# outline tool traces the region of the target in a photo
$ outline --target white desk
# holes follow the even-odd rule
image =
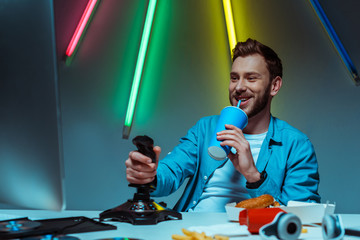
[[[107,223],[117,226],[117,230],[103,231],[87,233],[75,234],[69,235],[77,237],[82,240],[89,240],[121,237],[136,238],[146,240],[171,240],[171,234],[178,234],[183,235],[180,229],[195,226],[203,226],[226,223],[228,222],[226,213],[183,213],[183,220],[176,220],[161,222],[156,225],[132,225],[128,223],[108,222]],[[41,219],[58,218],[67,217],[84,216],[90,218],[98,218],[100,211],[69,211],[57,212],[38,210],[0,210],[0,215],[13,215],[21,217],[28,217],[32,220]],[[345,227],[353,227],[360,226],[360,214],[341,214]],[[309,233],[304,233],[299,237],[302,239],[322,240],[321,227],[307,227]],[[229,238],[232,240],[242,240],[249,239],[256,240],[261,238],[257,235],[251,236]],[[360,239],[360,237],[356,237],[346,236],[345,239]]]

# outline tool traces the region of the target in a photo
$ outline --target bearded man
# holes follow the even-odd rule
[[[233,62],[230,75],[229,92],[230,103],[234,106],[241,100],[240,108],[248,115],[248,125],[242,130],[232,125],[226,125],[226,130],[217,133],[217,139],[224,145],[230,146],[233,150],[224,161],[212,159],[209,155],[207,150],[219,116],[210,116],[202,118],[188,132],[186,136],[180,139],[180,143],[164,159],[159,162],[159,156],[162,149],[158,146],[153,147],[156,154],[156,163],[151,163],[151,159],[136,151],[131,151],[125,163],[127,170],[127,180],[134,184],[146,184],[154,181],[156,189],[151,195],[156,196],[166,196],[177,190],[185,180],[189,178],[187,185],[181,197],[173,209],[180,211],[225,211],[226,203],[235,202],[269,193],[282,205],[286,205],[289,200],[313,202],[320,202],[320,197],[318,193],[319,177],[317,160],[313,146],[306,135],[284,121],[272,116],[270,110],[273,97],[277,95],[282,85],[282,63],[277,54],[269,47],[253,39],[249,39],[244,42],[238,42],[233,51]]]

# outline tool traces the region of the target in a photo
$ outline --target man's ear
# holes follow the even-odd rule
[[[272,80],[271,87],[270,95],[273,97],[277,94],[280,89],[282,85],[282,78],[279,76],[276,77]]]

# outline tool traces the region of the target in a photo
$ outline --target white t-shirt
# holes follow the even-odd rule
[[[210,212],[208,211],[217,212],[225,212],[225,204],[232,202],[238,202],[242,200],[247,199],[250,197],[246,189],[246,180],[244,176],[239,172],[235,168],[229,158],[226,163],[221,167],[215,170],[213,175],[209,179],[199,200],[197,205],[188,211],[194,211],[199,212],[203,211]],[[244,134],[247,141],[249,142],[252,154],[255,164],[256,164],[259,153],[264,139],[265,139],[267,132],[263,133],[254,135]]]

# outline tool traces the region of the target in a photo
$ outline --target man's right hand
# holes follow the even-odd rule
[[[144,155],[137,151],[131,151],[129,154],[129,158],[125,161],[126,169],[126,173],[127,181],[133,184],[146,184],[151,182],[154,180],[157,173],[157,168],[161,149],[159,146],[155,146],[153,149],[156,155],[156,163],[152,163],[152,159]]]

